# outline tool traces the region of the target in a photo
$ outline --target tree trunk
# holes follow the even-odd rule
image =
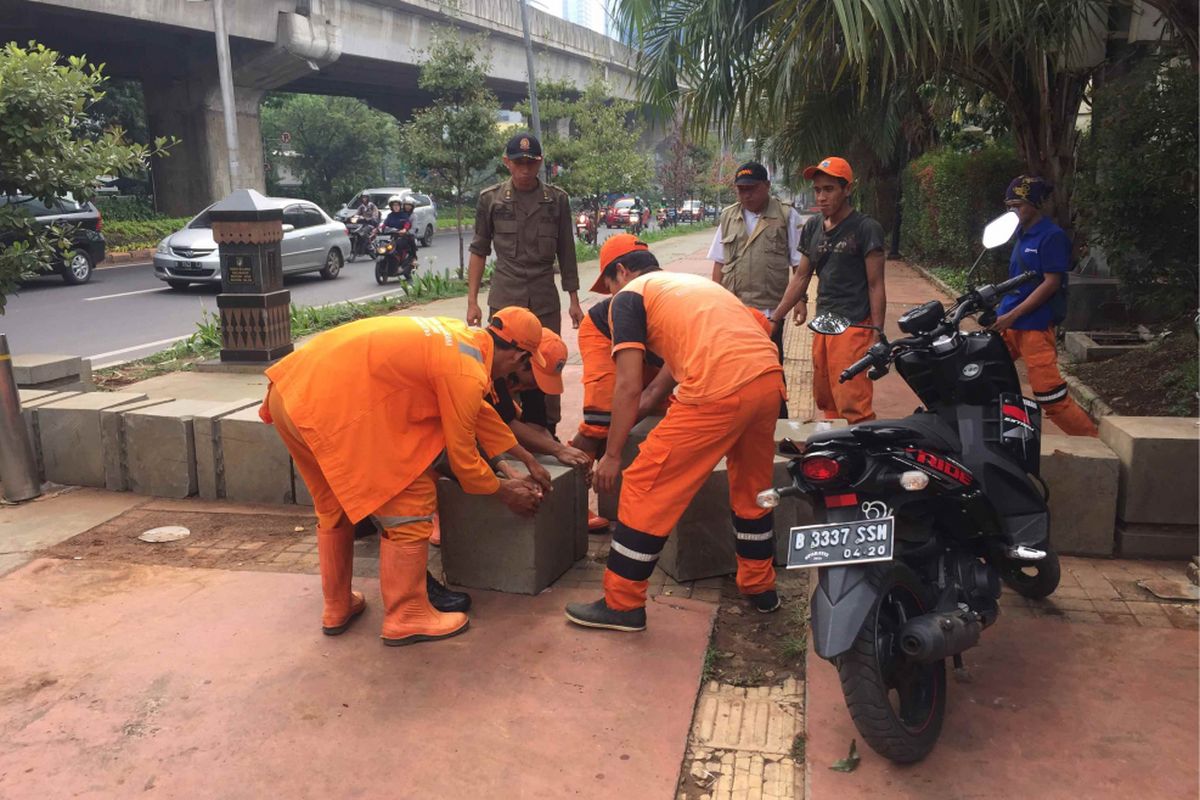
[[[455,206],[458,231],[459,251],[459,258],[458,277],[461,281],[464,277],[464,239],[462,221],[462,187],[460,185],[455,196]]]

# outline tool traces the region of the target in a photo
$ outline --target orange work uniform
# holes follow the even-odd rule
[[[786,396],[776,348],[765,331],[734,295],[702,276],[656,271],[637,277],[614,296],[609,312],[614,354],[630,348],[657,352],[678,382],[675,398],[665,417],[644,442],[636,459],[623,473],[619,515],[604,580],[606,605],[618,611],[644,607],[648,582],[664,543],[688,504],[722,458],[727,459],[733,532],[736,538],[738,588],[745,594],[755,594],[775,588],[773,512],[757,507],[756,494],[771,485],[774,453],[774,431],[781,400]]]
[[[444,449],[456,477],[468,493],[487,494],[497,491],[498,478],[481,455],[479,443],[490,458],[516,445],[515,437],[483,397],[490,390],[493,343],[487,332],[449,318],[379,317],[350,323],[319,335],[266,372],[272,384],[260,414],[266,422],[274,422],[310,492],[321,528],[334,529],[376,514],[389,538],[428,538],[436,499],[430,467]]]
[[[812,356],[814,403],[826,420],[843,418],[852,424],[876,419],[873,409],[873,384],[865,371],[844,383],[840,383],[841,372],[863,357],[879,337],[875,330],[853,327],[838,335],[813,334]],[[868,318],[862,324],[872,324]]]
[[[1026,330],[1011,328],[1003,331],[1002,335],[1014,361],[1024,359],[1034,397],[1047,416],[1068,435],[1097,437],[1098,433],[1097,427],[1083,409],[1070,397],[1067,385],[1059,369],[1054,327],[1037,330]]]
[[[606,439],[610,424],[616,376],[615,363],[613,359],[611,331],[609,327],[609,309],[612,298],[607,298],[589,308],[578,330],[578,345],[582,363],[584,391],[583,419],[578,430],[583,436],[600,440]],[[643,387],[648,386],[658,374],[663,361],[652,353],[647,353],[643,370]]]

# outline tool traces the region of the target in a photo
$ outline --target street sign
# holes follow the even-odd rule
[[[290,132],[286,131],[282,131],[280,135],[280,142],[285,145],[290,143],[292,138]]]

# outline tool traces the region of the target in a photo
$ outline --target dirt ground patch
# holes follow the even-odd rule
[[[318,569],[314,521],[311,513],[281,514],[255,514],[164,511],[137,508],[46,550],[42,554],[53,558],[100,560],[149,565],[316,573]],[[184,526],[192,532],[188,537],[174,542],[148,543],[136,538],[147,529],[170,525]]]
[[[1197,363],[1198,343],[1195,335],[1190,335],[1185,326],[1176,326],[1177,330],[1160,343],[1110,359],[1094,363],[1072,365],[1067,368],[1094,391],[1119,414],[1139,416],[1197,416],[1200,412],[1200,401],[1197,397]]]
[[[773,614],[761,614],[754,610],[739,593],[732,577],[724,580],[720,605],[709,650],[706,655],[704,678],[738,686],[753,687],[775,685],[790,677],[804,678],[804,662],[807,645],[809,594],[807,575],[803,570],[791,571],[778,569],[778,587],[783,606]]]

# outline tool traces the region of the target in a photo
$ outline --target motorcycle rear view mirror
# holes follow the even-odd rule
[[[1019,219],[1016,213],[1010,211],[995,219],[986,226],[982,238],[983,246],[987,249],[993,249],[1009,242],[1019,227]]]
[[[827,335],[837,335],[843,333],[852,326],[850,320],[840,315],[831,312],[827,312],[816,316],[809,322],[808,327],[815,332]]]

